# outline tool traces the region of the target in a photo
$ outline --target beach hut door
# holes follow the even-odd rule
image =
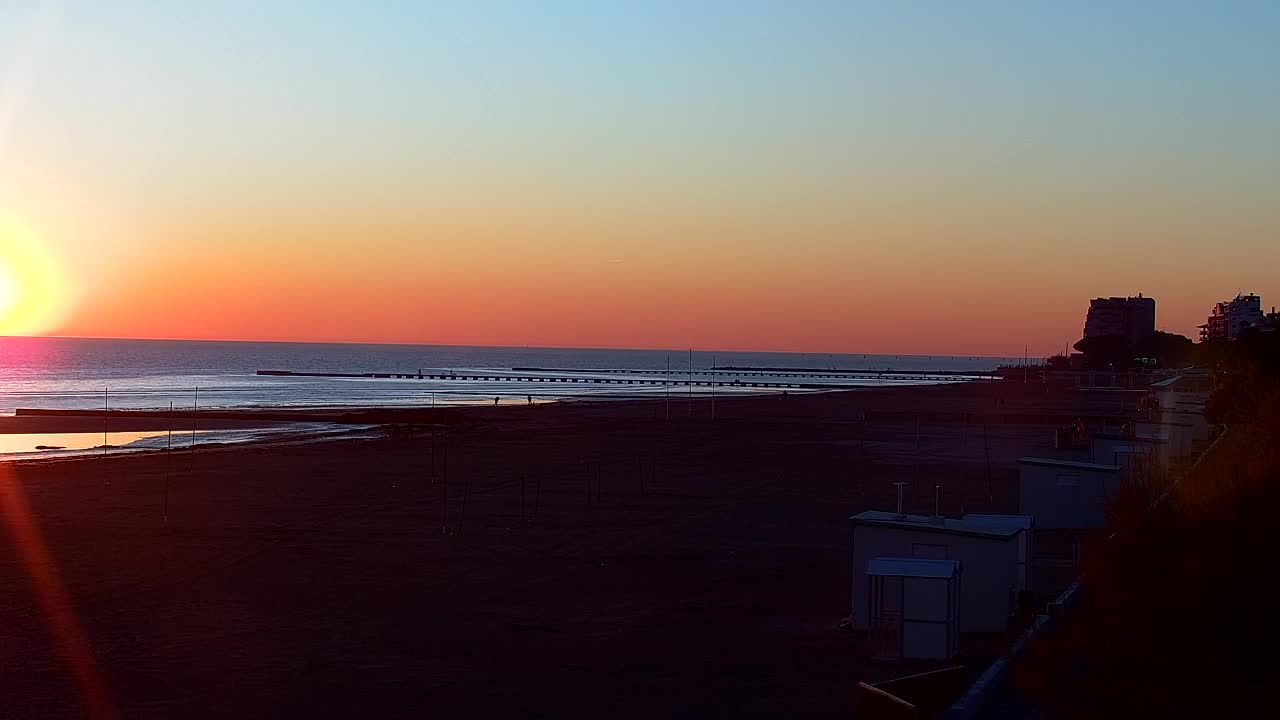
[[[875,578],[872,601],[873,623],[876,641],[877,656],[881,658],[901,658],[903,647],[902,623],[903,615],[903,578],[888,576]]]

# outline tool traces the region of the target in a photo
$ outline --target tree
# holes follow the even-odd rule
[[[1134,344],[1133,351],[1135,356],[1143,358],[1153,358],[1158,366],[1168,368],[1181,368],[1191,364],[1196,348],[1195,343],[1185,336],[1161,331],[1157,331],[1152,335],[1140,339]]]
[[[1270,425],[1280,420],[1280,342],[1280,332],[1261,332],[1244,335],[1234,340],[1215,343],[1204,348],[1201,360],[1216,371],[1215,389],[1206,405],[1205,417],[1216,424],[1237,424],[1242,423]]]
[[[1058,354],[1048,357],[1046,360],[1046,366],[1051,370],[1065,370],[1070,368],[1070,359],[1067,355]]]
[[[1106,335],[1102,336],[1086,337],[1074,344],[1074,348],[1084,354],[1086,366],[1093,369],[1102,369],[1125,370],[1132,366],[1133,349],[1128,339],[1122,335]]]

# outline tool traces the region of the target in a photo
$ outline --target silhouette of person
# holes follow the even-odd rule
[[[496,407],[499,403],[499,397],[495,396],[494,403]]]

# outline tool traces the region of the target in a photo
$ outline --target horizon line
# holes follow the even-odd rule
[[[46,339],[168,342],[235,343],[330,345],[355,345],[405,347],[438,347],[506,349],[569,350],[623,350],[678,353],[749,353],[764,354],[870,356],[975,358],[996,359],[1020,359],[1024,355],[1005,355],[937,353],[904,353],[825,351],[725,349],[639,347],[616,345],[582,346],[562,345],[461,344],[457,343],[401,342],[346,340],[280,340],[209,338],[98,336],[49,334],[41,335],[0,335],[0,339]]]

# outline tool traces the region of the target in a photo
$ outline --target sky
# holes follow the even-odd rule
[[[1192,336],[1214,303],[1249,290],[1280,303],[1280,2],[700,2],[217,2],[0,0],[0,334],[993,355],[1050,354],[1079,339],[1089,297],[1143,293],[1156,298],[1158,327]]]

